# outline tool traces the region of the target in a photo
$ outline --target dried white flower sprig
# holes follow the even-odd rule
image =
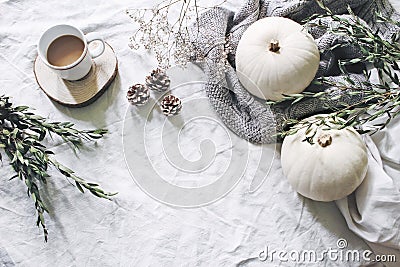
[[[151,8],[137,8],[127,9],[126,12],[139,27],[131,37],[129,45],[132,49],[136,50],[143,46],[145,49],[150,50],[154,53],[157,61],[160,68],[167,69],[173,64],[184,66],[191,60],[193,56],[199,54],[195,47],[190,40],[190,36],[197,34],[199,30],[191,27],[199,18],[199,14],[209,9],[223,5],[228,0],[221,0],[221,2],[212,6],[200,6],[201,0],[165,0]],[[197,60],[202,60],[202,58],[197,56]]]

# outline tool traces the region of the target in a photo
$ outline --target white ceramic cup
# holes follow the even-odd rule
[[[97,33],[90,33],[86,35],[79,29],[70,25],[63,24],[61,25],[57,25],[50,28],[43,33],[39,41],[38,48],[38,55],[43,62],[61,78],[72,81],[81,79],[87,75],[91,69],[93,63],[92,59],[101,55],[105,49],[105,43],[101,36]],[[51,43],[56,39],[65,35],[72,35],[77,37],[83,41],[84,45],[84,49],[82,55],[74,62],[65,66],[55,66],[49,63],[47,59],[47,51]],[[99,45],[92,49],[88,49],[89,43],[94,41],[99,41]]]

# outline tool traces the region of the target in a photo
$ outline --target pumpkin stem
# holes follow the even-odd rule
[[[321,147],[325,147],[329,146],[332,142],[332,138],[331,135],[327,134],[323,134],[321,135],[320,135],[318,139],[318,143]]]
[[[280,48],[279,45],[279,41],[275,39],[272,39],[269,46],[269,50],[273,52],[278,52]]]

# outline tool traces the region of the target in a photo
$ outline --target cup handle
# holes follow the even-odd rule
[[[89,45],[91,42],[95,41],[99,41],[100,44],[93,49],[88,49],[90,55],[93,59],[96,58],[102,54],[105,50],[105,43],[102,37],[99,33],[92,32],[85,35],[87,44]]]

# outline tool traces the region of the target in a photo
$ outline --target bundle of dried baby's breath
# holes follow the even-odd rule
[[[203,6],[200,0],[165,0],[150,8],[131,8],[126,10],[126,12],[138,26],[138,28],[130,39],[130,48],[137,50],[142,46],[146,49],[151,51],[155,54],[159,67],[163,69],[168,69],[173,64],[184,66],[191,61],[191,56],[199,54],[190,40],[190,36],[196,36],[198,29],[190,27],[198,20],[200,13],[209,9],[218,7],[224,4],[228,0],[219,0],[222,1],[212,6]],[[173,11],[179,10],[177,16]],[[212,46],[216,44],[208,44]],[[203,35],[208,33],[201,33]]]

